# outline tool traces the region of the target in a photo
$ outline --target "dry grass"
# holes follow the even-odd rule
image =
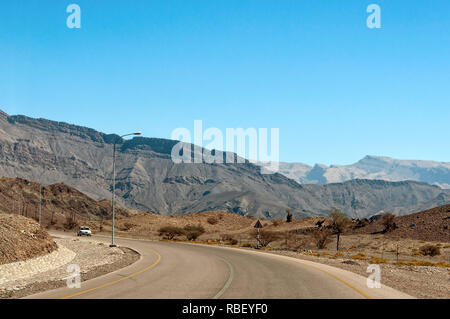
[[[367,260],[368,258],[365,254],[361,253],[359,253],[350,257],[353,259],[358,260]]]

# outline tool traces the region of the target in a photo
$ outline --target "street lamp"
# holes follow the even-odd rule
[[[141,132],[134,132],[136,133],[131,133],[123,135],[117,138],[114,143],[113,148],[113,182],[112,187],[113,185],[112,196],[112,242],[110,246],[111,247],[116,247],[114,240],[115,236],[115,185],[115,162],[116,146],[117,142],[123,138],[124,137],[134,135],[141,135]]]

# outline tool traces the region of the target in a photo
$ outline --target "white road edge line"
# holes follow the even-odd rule
[[[219,258],[221,259],[226,263],[229,269],[229,277],[227,281],[223,287],[212,299],[219,299],[225,292],[228,289],[232,282],[234,277],[234,270],[232,265],[226,260],[220,257]]]

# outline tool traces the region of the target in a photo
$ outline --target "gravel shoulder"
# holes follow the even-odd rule
[[[423,266],[400,266],[389,264],[380,264],[381,272],[381,283],[385,285],[420,299],[446,299],[450,298],[450,268]],[[272,250],[267,252],[316,262],[340,268],[367,277],[371,274],[367,273],[368,261],[342,259],[331,259],[323,257],[318,257],[294,252],[286,251]]]
[[[89,238],[62,238],[54,237],[59,249],[51,254],[22,262],[6,265],[1,265],[9,268],[10,272],[2,272],[2,277],[0,281],[0,298],[21,298],[32,294],[65,286],[68,277],[67,266],[74,264],[80,267],[81,280],[85,281],[114,271],[125,267],[133,263],[139,259],[140,255],[133,250],[123,247],[111,248],[106,244],[100,241]],[[64,263],[54,264],[55,257],[59,260],[63,259]]]

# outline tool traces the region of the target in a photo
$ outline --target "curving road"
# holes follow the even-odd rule
[[[30,296],[27,298],[77,298],[100,299],[108,298],[185,299],[202,299],[217,298],[234,299],[285,298],[289,299],[310,298],[412,298],[407,295],[383,285],[382,288],[367,288],[366,278],[347,271],[324,265],[303,260],[261,252],[211,246],[126,239],[118,238],[116,243],[137,250],[141,255],[140,260],[125,268],[82,283],[80,289],[62,288]]]

